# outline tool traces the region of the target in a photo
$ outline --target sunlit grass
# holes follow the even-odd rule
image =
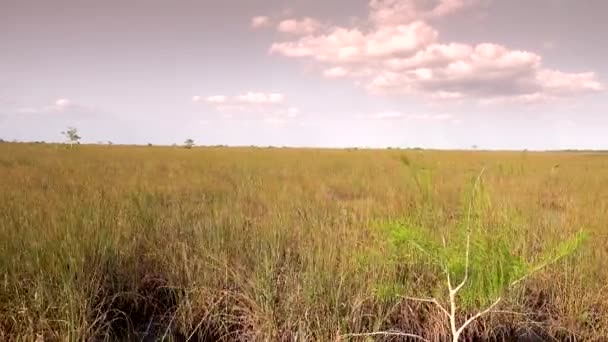
[[[0,340],[32,340],[39,336],[58,340],[136,339],[146,334],[165,339],[290,340],[335,340],[339,334],[392,328],[419,333],[432,340],[442,340],[448,331],[435,307],[401,300],[405,296],[426,296],[443,292],[442,272],[411,244],[399,244],[400,233],[420,234],[440,244],[442,235],[452,242],[454,256],[462,249],[458,242],[472,178],[485,166],[483,197],[479,195],[474,220],[477,233],[472,252],[477,277],[466,291],[464,301],[471,312],[485,304],[501,284],[527,266],[546,260],[548,250],[584,230],[589,238],[575,254],[538,273],[509,293],[501,308],[527,315],[492,315],[470,330],[480,336],[507,334],[518,328],[530,328],[558,338],[598,339],[608,335],[608,272],[604,266],[608,253],[608,155],[563,153],[499,153],[479,152],[298,150],[294,149],[132,147],[115,146],[76,146],[72,149],[54,145],[0,144]],[[460,272],[457,257],[454,272]]]

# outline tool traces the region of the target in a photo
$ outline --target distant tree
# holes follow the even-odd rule
[[[191,149],[195,144],[194,140],[192,139],[186,139],[184,143],[184,147],[188,149]]]
[[[147,145],[148,147],[152,147],[154,145],[152,143],[148,143]]]
[[[470,147],[474,150],[477,150],[478,149],[478,145],[475,144]]]
[[[78,132],[76,128],[72,127],[67,127],[69,128],[65,131],[61,132],[67,139],[70,144],[71,149],[74,143],[79,143],[79,142],[81,138],[78,134]]]
[[[113,142],[112,141],[108,141],[107,144],[109,145],[113,145]]]
[[[6,141],[0,138],[0,143],[4,143]]]

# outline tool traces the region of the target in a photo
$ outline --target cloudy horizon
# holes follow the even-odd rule
[[[68,126],[77,127],[85,142],[109,141],[125,144],[178,144],[191,137],[199,145],[232,145],[338,147],[411,147],[453,149],[479,148],[515,150],[608,149],[608,98],[606,92],[608,77],[608,46],[601,40],[608,27],[602,15],[608,12],[608,2],[601,0],[576,1],[562,0],[339,0],[329,1],[229,0],[221,2],[145,0],[90,2],[74,0],[0,0],[0,137],[5,140],[36,141],[63,141],[60,133]]]

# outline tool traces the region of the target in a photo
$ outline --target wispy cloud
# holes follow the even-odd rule
[[[376,120],[393,120],[416,121],[453,121],[454,119],[453,115],[447,113],[435,114],[408,114],[398,111],[385,111],[372,114],[371,117]]]
[[[62,97],[51,101],[47,104],[32,105],[27,103],[12,101],[5,106],[0,106],[0,116],[7,117],[36,118],[48,118],[60,120],[64,120],[100,118],[105,118],[112,117],[111,113],[105,112],[97,108],[74,101],[68,98]]]
[[[323,25],[318,21],[310,17],[306,17],[301,19],[289,19],[283,20],[278,24],[277,29],[279,32],[300,35],[311,34],[316,32],[320,30]]]
[[[265,122],[275,124],[282,122],[287,122],[293,120],[299,116],[300,111],[297,107],[287,104],[284,94],[273,92],[260,92],[250,91],[240,95],[215,95],[203,97],[199,95],[193,96],[192,101],[196,103],[204,103],[211,107],[216,111],[222,113],[222,118],[235,119],[261,119]]]
[[[256,16],[251,19],[251,27],[256,28],[263,28],[268,27],[272,25],[272,23],[271,19],[267,16]]]

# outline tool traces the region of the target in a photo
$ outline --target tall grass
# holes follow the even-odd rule
[[[500,309],[523,314],[489,316],[472,326],[467,336],[501,340],[533,332],[546,338],[598,340],[608,337],[608,270],[604,267],[608,252],[608,155],[561,153],[514,153],[407,151],[363,151],[231,148],[198,148],[78,146],[70,150],[54,145],[0,144],[0,336],[0,340],[31,341],[40,338],[63,341],[164,339],[169,340],[335,340],[344,334],[392,328],[417,333],[437,342],[445,339],[449,331],[439,311],[431,305],[403,301],[403,296],[425,296],[443,291],[442,271],[414,248],[400,245],[386,232],[387,222],[409,227],[415,232],[429,237],[456,236],[463,219],[468,183],[485,166],[484,193],[475,215],[481,253],[475,263],[479,274],[507,274],[496,271],[504,258],[515,256],[533,264],[547,258],[545,251],[582,230],[590,236],[582,250],[533,276],[510,293]],[[472,312],[484,305],[501,278],[480,278],[466,290],[466,308]]]

